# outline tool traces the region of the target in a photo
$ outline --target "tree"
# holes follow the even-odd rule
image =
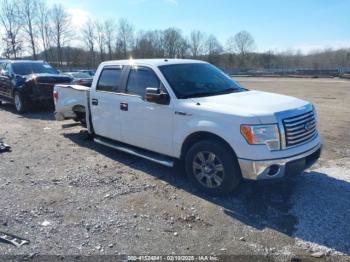
[[[202,54],[204,48],[205,40],[205,34],[198,30],[195,30],[191,32],[189,42],[189,46],[191,53],[193,57],[197,57],[197,56]]]
[[[104,24],[98,21],[95,22],[96,32],[96,39],[99,50],[100,56],[100,61],[101,63],[104,59],[105,47],[106,44],[105,39]]]
[[[223,50],[222,46],[215,36],[211,34],[208,38],[205,44],[206,44],[206,51],[208,56],[219,55]]]
[[[118,32],[117,47],[122,50],[123,58],[127,59],[128,52],[132,49],[133,45],[134,37],[134,30],[133,26],[125,19],[123,18],[119,20],[118,27]]]
[[[95,38],[96,40],[95,28],[94,23],[90,18],[82,28],[82,39],[85,44],[89,50],[89,54],[90,60],[89,58],[90,64],[90,66],[95,67]]]
[[[116,28],[115,23],[113,20],[105,20],[104,25],[104,32],[105,38],[108,54],[109,59],[111,60],[113,55],[113,50],[112,46],[114,41]]]
[[[38,27],[41,43],[43,50],[45,58],[45,60],[49,61],[49,53],[48,55],[49,50],[53,50],[51,49],[52,35],[52,29],[50,25],[50,14],[51,10],[47,7],[46,2],[42,1],[38,1],[37,3],[38,21]]]
[[[245,55],[253,50],[255,46],[255,42],[254,39],[249,32],[245,31],[241,31],[238,33],[233,37],[229,38],[228,43],[228,47],[229,51],[234,52],[236,52],[241,55]]]
[[[183,57],[185,54],[188,48],[187,42],[184,39],[180,30],[176,28],[167,28],[163,33],[163,45],[165,56],[169,57],[170,58],[175,58],[179,56]]]
[[[227,47],[229,51],[229,52],[234,53],[234,52],[238,53],[238,55],[240,59],[240,66],[245,66],[247,61],[248,55],[251,51],[252,52],[255,46],[255,42],[254,39],[249,32],[245,31],[241,31],[234,36],[229,38],[227,42]]]
[[[37,33],[36,29],[37,23],[38,11],[37,0],[21,0],[20,4],[21,14],[22,18],[23,16],[24,24],[24,30],[26,34],[30,44],[32,52],[32,56],[35,61],[37,59],[36,46]]]
[[[223,49],[221,44],[220,43],[214,35],[210,35],[207,40],[206,43],[206,49],[208,60],[211,63],[215,63],[216,65],[219,61],[217,60],[220,60],[219,55],[222,53]]]
[[[51,20],[53,27],[53,37],[55,41],[57,50],[57,56],[59,65],[63,65],[62,48],[67,41],[70,36],[71,36],[70,25],[70,21],[71,19],[69,15],[61,4],[55,4],[52,9],[51,14]]]
[[[21,50],[21,45],[22,43],[19,38],[21,29],[23,25],[21,18],[20,11],[18,6],[16,2],[7,0],[3,0],[1,3],[0,16],[0,21],[2,25],[5,30],[5,35],[3,36],[3,40],[6,46],[6,56],[10,57],[12,56],[16,59],[18,56],[18,54]]]

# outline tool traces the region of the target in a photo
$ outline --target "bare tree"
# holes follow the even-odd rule
[[[21,49],[21,42],[19,39],[21,29],[23,25],[20,14],[19,8],[16,2],[7,0],[2,0],[1,4],[0,15],[0,21],[2,25],[5,30],[5,35],[3,36],[3,40],[6,45],[6,55],[9,57],[13,56],[16,60]]]
[[[208,56],[219,55],[223,50],[222,46],[216,37],[217,36],[215,36],[211,34],[208,38],[205,44],[206,46],[206,51]]]
[[[251,51],[252,52],[255,46],[255,42],[254,39],[249,32],[245,31],[241,31],[238,33],[233,37],[229,38],[227,42],[227,46],[228,50],[232,53],[234,52],[238,53],[239,58],[241,67],[247,65],[248,55]]]
[[[145,58],[157,58],[164,57],[164,43],[163,38],[164,40],[164,35],[162,31],[158,30],[154,30],[152,31],[140,31],[135,42],[135,46],[134,53],[136,57]]]
[[[49,60],[49,55],[48,53],[51,48],[52,33],[52,29],[50,25],[50,14],[51,10],[47,7],[46,2],[42,1],[38,1],[37,3],[38,21],[38,26],[41,44],[44,52],[45,60]]]
[[[113,44],[115,36],[116,26],[114,21],[109,19],[110,20],[105,20],[104,25],[104,31],[106,46],[107,46],[108,56],[109,60],[111,60],[113,56]]]
[[[101,22],[97,21],[95,22],[96,34],[96,39],[99,50],[100,56],[100,61],[102,62],[104,60],[105,46],[106,45],[105,38],[104,24]]]
[[[51,16],[51,20],[53,27],[53,37],[55,41],[57,49],[57,56],[59,65],[63,65],[62,48],[67,41],[71,34],[70,27],[70,22],[71,18],[62,5],[58,4],[55,4],[52,9]]]
[[[135,40],[135,44],[133,52],[134,56],[138,58],[149,58],[153,57],[154,49],[153,44],[151,41],[150,36],[150,32],[139,31],[137,36]]]
[[[193,57],[197,57],[197,56],[202,54],[204,48],[205,40],[205,34],[198,30],[193,30],[190,35],[189,44],[189,46],[191,53]]]
[[[175,28],[167,28],[163,33],[163,44],[165,56],[172,58],[180,56],[183,57],[185,54],[188,48],[187,42],[184,39],[180,30]]]
[[[207,58],[210,63],[218,64],[220,59],[219,55],[221,54],[223,50],[222,46],[218,40],[214,35],[209,35],[209,36],[205,43],[206,47]]]
[[[96,35],[94,23],[90,18],[84,26],[83,25],[82,34],[82,39],[85,44],[89,50],[90,64],[90,66],[95,67],[95,43]]]
[[[134,30],[133,26],[125,19],[123,18],[119,20],[118,29],[118,33],[117,46],[122,49],[123,57],[126,58],[127,58],[128,52],[132,49],[133,45],[134,37]]]
[[[25,32],[31,47],[33,60],[37,60],[36,45],[37,33],[36,28],[37,24],[38,12],[37,0],[21,0],[20,3],[21,16],[23,17],[24,23],[24,30]]]
[[[228,49],[232,52],[236,52],[241,55],[245,55],[253,50],[255,46],[255,42],[254,39],[249,32],[245,31],[241,31],[234,36],[229,38],[227,45]]]

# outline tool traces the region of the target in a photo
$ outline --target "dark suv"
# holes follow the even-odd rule
[[[58,71],[46,62],[42,61],[19,60],[11,61],[7,60],[0,63],[0,104],[2,100],[14,103],[16,110],[20,113],[27,111],[31,105],[40,104],[53,105],[53,88],[55,84],[62,83],[70,83],[73,79],[67,76],[60,75]]]

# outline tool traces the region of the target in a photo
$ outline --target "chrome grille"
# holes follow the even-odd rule
[[[285,131],[286,147],[290,147],[298,145],[306,142],[311,140],[317,136],[316,120],[314,112],[312,111],[299,115],[283,119],[283,124]]]

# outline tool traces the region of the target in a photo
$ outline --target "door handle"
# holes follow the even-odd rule
[[[128,104],[126,103],[120,103],[120,109],[123,111],[128,111]]]
[[[92,105],[97,106],[98,104],[98,99],[92,99]]]

